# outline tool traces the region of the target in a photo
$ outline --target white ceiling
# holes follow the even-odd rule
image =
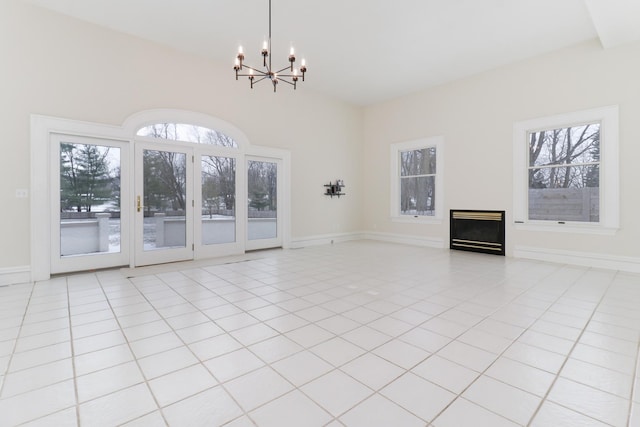
[[[294,44],[298,58],[305,57],[308,67],[307,80],[297,90],[317,90],[357,105],[365,105],[389,99],[431,86],[475,74],[495,67],[596,38],[607,48],[640,39],[640,0],[283,0],[272,0],[272,42],[274,67],[286,65],[290,45]],[[238,45],[243,44],[247,64],[258,66],[261,61],[260,51],[263,39],[268,35],[268,0],[22,0],[30,3],[122,32],[134,35],[229,64],[229,82],[249,91],[248,84],[234,81],[232,66]],[[265,85],[254,90],[271,90]]]

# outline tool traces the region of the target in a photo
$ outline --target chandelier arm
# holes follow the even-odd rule
[[[269,76],[265,74],[238,74],[239,77],[247,77],[262,78],[266,78]]]
[[[256,68],[249,66],[243,64],[242,68],[243,70],[246,69],[252,70],[259,75],[268,75],[268,69],[267,72],[266,72]]]
[[[288,66],[285,67],[275,72],[276,74],[281,75],[281,71],[282,72],[286,70],[288,70],[291,68]]]
[[[291,85],[294,86],[296,85],[294,83],[287,80],[283,79],[279,77],[278,76],[277,80]]]
[[[264,75],[266,76],[264,76],[257,80],[253,82],[254,85],[268,78],[268,76]]]

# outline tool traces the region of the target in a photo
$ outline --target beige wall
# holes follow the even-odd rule
[[[383,232],[443,239],[448,246],[448,209],[491,209],[507,211],[507,252],[512,255],[514,246],[529,246],[563,251],[611,255],[621,257],[640,257],[640,247],[637,242],[640,233],[638,185],[640,181],[640,169],[637,165],[640,154],[640,42],[604,51],[596,40],[481,74],[385,103],[366,108],[364,122],[365,146],[365,229]],[[610,105],[618,104],[620,109],[620,145],[621,227],[615,236],[580,235],[561,233],[546,233],[516,230],[512,227],[513,123],[518,121]],[[445,221],[440,225],[423,225],[392,223],[389,217],[389,144],[437,135],[445,137]]]
[[[615,104],[620,105],[621,230],[614,236],[588,236],[520,231],[507,224],[508,254],[518,245],[637,258],[640,252],[634,239],[640,236],[640,224],[636,219],[640,204],[637,187],[640,182],[640,170],[635,163],[640,156],[640,43],[604,50],[593,41],[363,109],[345,104],[303,87],[294,92],[281,89],[275,97],[266,87],[250,90],[246,83],[233,80],[231,67],[52,13],[14,0],[0,1],[0,115],[5,133],[0,142],[4,155],[0,157],[0,272],[30,264],[29,199],[15,199],[15,189],[30,188],[29,151],[31,113],[118,125],[135,112],[160,108],[183,109],[208,114],[231,123],[244,132],[252,144],[289,149],[292,154],[292,238],[298,239],[330,233],[345,233],[364,230],[391,233],[395,235],[448,239],[448,221],[436,226],[392,223],[389,218],[389,144],[438,135],[445,136],[445,215],[449,208],[506,209],[508,220],[512,220],[512,131],[514,121]],[[348,196],[337,200],[322,196],[324,182],[338,178],[345,180]]]
[[[159,108],[182,109],[208,114],[231,123],[246,134],[251,144],[289,149],[292,157],[292,238],[358,230],[361,224],[361,195],[362,110],[307,90],[303,84],[295,93],[283,86],[275,96],[267,86],[251,91],[247,82],[234,81],[231,64],[217,64],[204,58],[181,53],[143,40],[107,30],[12,0],[1,0],[0,6],[0,113],[4,134],[0,141],[3,153],[0,157],[0,199],[2,203],[0,223],[0,271],[30,265],[29,231],[29,199],[15,199],[15,189],[28,189],[30,184],[30,114],[38,114],[120,126],[127,117],[140,111]],[[351,191],[348,197],[332,200],[322,195],[324,183],[337,178],[343,179]]]

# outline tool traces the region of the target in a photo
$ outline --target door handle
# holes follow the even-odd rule
[[[137,212],[141,212],[141,211],[144,206],[141,205],[141,196],[138,195],[137,198]]]

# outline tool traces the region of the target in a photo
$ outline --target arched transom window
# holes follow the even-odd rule
[[[169,140],[213,145],[231,148],[238,148],[236,141],[229,136],[217,130],[195,125],[180,123],[157,123],[140,128],[137,133],[137,136],[149,137],[154,138]]]

